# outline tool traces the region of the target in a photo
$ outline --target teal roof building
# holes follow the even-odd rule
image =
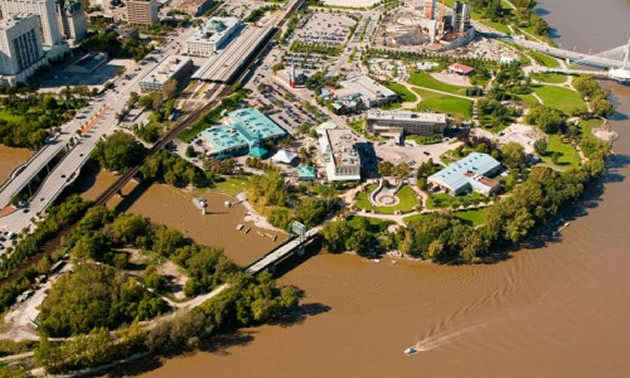
[[[226,125],[212,127],[202,132],[201,137],[212,147],[209,155],[221,158],[236,156],[247,154],[251,156],[261,158],[266,155],[268,151],[264,147],[265,142],[272,140],[276,141],[286,137],[288,133],[256,108],[246,108],[229,113],[230,122]]]

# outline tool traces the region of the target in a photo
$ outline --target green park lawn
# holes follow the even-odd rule
[[[464,195],[454,196],[444,193],[430,194],[427,203],[427,208],[449,208],[462,206],[468,206],[477,204],[481,202],[486,202],[488,198],[479,193],[474,192]]]
[[[560,67],[560,66],[559,62],[555,59],[547,55],[540,53],[536,51],[530,51],[528,54],[537,62],[542,65],[548,68],[556,68]]]
[[[368,186],[368,192],[359,192],[356,204],[357,207],[364,210],[370,210],[380,214],[393,214],[397,211],[401,211],[403,214],[409,212],[415,209],[420,203],[419,199],[417,198],[413,189],[406,185],[401,188],[397,195],[400,200],[398,204],[394,206],[383,206],[375,207],[369,200],[369,193],[376,189],[376,185],[372,184]]]
[[[531,94],[520,94],[522,95],[518,95],[518,96],[522,102],[523,106],[527,107],[525,108],[530,108],[536,105],[538,105],[541,103]]]
[[[0,110],[0,120],[9,121],[19,121],[23,119],[24,118],[20,115],[13,114],[6,110]]]
[[[486,211],[485,207],[484,209],[468,210],[455,212],[453,213],[454,217],[461,219],[462,221],[473,226],[477,226],[485,223],[486,219]]]
[[[223,181],[214,183],[211,188],[207,189],[195,189],[193,194],[197,195],[202,193],[206,191],[214,192],[231,196],[236,196],[237,194],[247,190],[249,186],[249,178],[246,176],[237,176],[235,177],[228,177]]]
[[[532,74],[532,78],[537,81],[545,83],[557,84],[561,84],[566,83],[567,79],[567,76],[562,74],[556,73],[550,73],[547,72],[543,73],[534,73]]]
[[[352,216],[347,219],[348,224],[352,229],[358,230],[360,226],[358,223],[364,219],[367,220],[368,226],[368,231],[371,233],[379,233],[387,230],[390,225],[395,223],[392,221],[379,219],[367,217],[356,216]]]
[[[400,95],[401,100],[404,102],[414,102],[418,100],[417,96],[406,87],[400,83],[394,82],[387,82],[385,85],[386,87]]]
[[[594,152],[597,145],[601,140],[595,136],[592,131],[593,129],[601,127],[603,123],[603,120],[596,118],[580,122],[579,126],[581,131],[582,136],[580,144],[580,147],[586,156],[591,156]]]
[[[554,134],[548,136],[548,142],[547,153],[542,158],[543,161],[548,164],[564,167],[577,166],[580,162],[580,156],[576,149],[569,144],[563,142],[561,136]],[[553,158],[554,153],[558,155],[557,163],[554,163]]]
[[[422,99],[417,108],[418,111],[431,111],[443,113],[447,113],[453,116],[459,116],[466,119],[472,119],[472,113],[473,103],[472,101],[452,96],[444,95],[414,87],[414,90]]]
[[[532,87],[534,91],[542,100],[545,105],[559,110],[569,115],[570,115],[576,110],[582,108],[586,108],[586,105],[580,94],[570,89],[562,87],[539,85]]]
[[[467,87],[458,86],[449,84],[438,80],[431,76],[428,72],[421,71],[419,72],[415,72],[410,76],[409,82],[413,85],[426,88],[437,90],[454,94],[466,96]]]

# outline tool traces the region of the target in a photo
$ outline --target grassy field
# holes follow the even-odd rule
[[[416,144],[421,145],[429,145],[434,144],[441,143],[444,137],[440,134],[435,134],[430,136],[412,135],[407,135],[405,136],[405,140],[412,140],[416,142]]]
[[[389,82],[384,85],[391,90],[399,94],[402,101],[405,102],[414,102],[418,100],[417,96],[403,85],[399,83],[395,82]]]
[[[434,78],[427,72],[422,71],[420,72],[415,72],[410,76],[409,82],[413,85],[437,90],[454,94],[462,95],[466,95],[466,87],[458,86],[445,83]]]
[[[194,195],[197,195],[207,191],[228,195],[232,196],[236,196],[237,194],[247,190],[249,185],[249,177],[245,176],[241,176],[239,177],[229,177],[225,179],[225,181],[215,183],[211,188],[207,189],[195,190]]]
[[[582,121],[579,126],[582,134],[582,139],[580,145],[581,149],[587,157],[592,155],[595,150],[595,146],[600,142],[600,139],[595,136],[592,132],[593,129],[601,127],[603,123],[603,120],[595,118],[590,120]]]
[[[455,196],[450,195],[445,193],[431,194],[427,202],[427,208],[446,208],[464,206],[468,206],[477,204],[481,202],[486,202],[488,198],[479,193],[474,192],[465,195]]]
[[[18,121],[22,119],[24,118],[20,115],[16,115],[11,113],[6,110],[0,110],[0,120],[11,121]]]
[[[542,65],[548,68],[556,68],[560,67],[560,66],[559,62],[555,59],[547,55],[540,53],[536,51],[530,51],[528,54],[537,62]]]
[[[566,83],[567,79],[567,76],[562,74],[556,73],[533,73],[532,78],[537,81],[545,83],[558,84]]]
[[[473,226],[477,226],[485,223],[486,219],[486,213],[487,209],[482,209],[470,210],[464,211],[460,211],[453,213],[454,217],[461,219],[464,222]]]
[[[521,99],[523,106],[524,106],[528,108],[532,107],[536,105],[539,105],[540,103],[533,95],[529,94],[523,94],[517,96]]]
[[[548,135],[548,146],[546,155],[541,158],[544,162],[552,165],[556,165],[564,167],[577,166],[580,162],[580,156],[576,149],[569,144],[563,142],[560,136],[556,134]],[[558,155],[557,163],[554,163],[552,157],[554,153]]]
[[[444,95],[429,91],[423,90],[419,88],[414,88],[414,90],[422,99],[417,108],[418,111],[431,111],[450,114],[453,116],[459,116],[466,119],[472,119],[472,114],[473,102],[471,101],[456,97]]]
[[[375,207],[369,200],[369,193],[376,189],[376,185],[373,184],[368,186],[368,192],[360,192],[357,199],[356,206],[364,210],[371,210],[380,214],[393,214],[397,211],[400,211],[404,213],[414,210],[420,203],[416,196],[414,191],[408,186],[404,185],[397,195],[400,200],[398,204],[394,206],[383,206]]]
[[[570,89],[561,87],[540,85],[538,86],[532,86],[534,91],[543,101],[544,105],[560,110],[570,116],[575,110],[586,107],[586,105],[580,94]]]
[[[368,231],[372,233],[378,233],[386,230],[390,225],[396,223],[392,221],[366,217],[356,216],[352,216],[347,219],[348,225],[357,231],[359,228],[359,222],[363,219],[367,220],[368,224],[369,224]]]

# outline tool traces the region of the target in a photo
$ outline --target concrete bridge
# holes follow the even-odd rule
[[[295,253],[301,254],[305,245],[309,243],[319,232],[324,227],[320,225],[305,232],[303,236],[295,236],[273,250],[263,256],[245,268],[245,272],[251,275],[255,275],[266,269],[275,267],[276,265]]]

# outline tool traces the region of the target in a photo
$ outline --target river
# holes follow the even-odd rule
[[[0,185],[5,182],[5,181],[14,169],[19,165],[25,162],[33,153],[33,151],[27,149],[21,148],[16,148],[8,147],[4,145],[0,144]]]
[[[575,210],[578,215],[562,233],[560,241],[515,253],[510,260],[493,265],[453,267],[409,262],[393,264],[385,258],[379,264],[350,255],[318,254],[280,278],[280,283],[294,285],[304,290],[305,296],[301,301],[306,317],[291,325],[269,325],[245,330],[227,339],[221,348],[166,360],[146,368],[146,377],[198,377],[203,376],[232,377],[458,377],[630,377],[630,284],[627,279],[630,262],[628,224],[630,183],[627,179],[630,169],[630,88],[607,82],[620,106],[612,124],[621,138],[616,142],[609,172],[602,182],[605,190],[592,189],[592,199]],[[602,0],[578,3],[572,0],[543,0],[541,6],[549,10],[546,17],[557,29],[564,45],[576,45],[583,50],[604,50],[622,44],[630,35],[630,2],[623,0]],[[421,340],[423,352],[410,357],[403,356],[403,349]]]

